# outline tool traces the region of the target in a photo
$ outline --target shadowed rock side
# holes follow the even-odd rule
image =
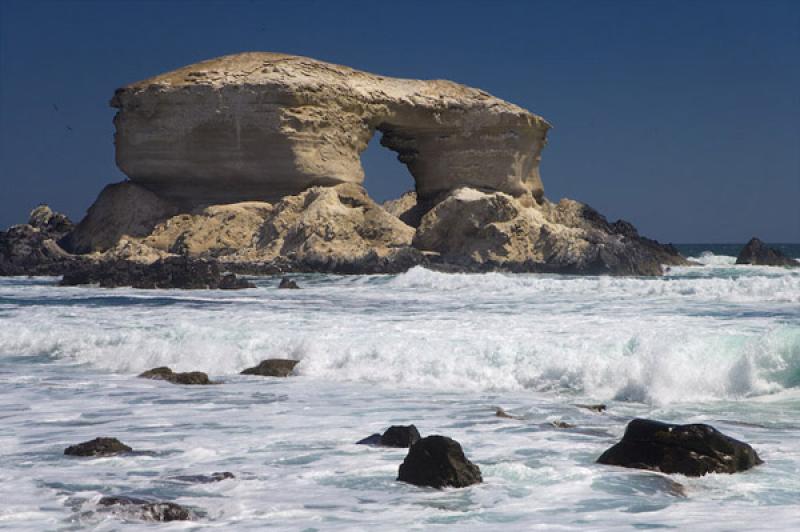
[[[621,441],[603,453],[598,460],[599,463],[633,468],[653,470],[669,474],[678,473],[690,476],[700,476],[710,473],[732,473],[746,470],[763,463],[751,446],[721,433],[711,426],[703,424],[673,425],[645,419],[636,419],[630,422]]]
[[[110,103],[119,110],[114,121],[117,165],[135,182],[186,207],[251,200],[276,201],[285,196],[298,194],[310,187],[364,182],[360,156],[377,130],[382,134],[381,144],[395,151],[414,177],[420,197],[429,198],[461,186],[483,187],[517,196],[541,197],[543,191],[537,167],[549,125],[540,117],[479,90],[448,81],[399,79],[376,75],[304,57],[254,51],[201,62],[118,89]]]
[[[737,257],[736,264],[745,264],[773,266],[800,267],[800,262],[786,256],[779,250],[769,247],[759,239],[754,237],[746,244]]]

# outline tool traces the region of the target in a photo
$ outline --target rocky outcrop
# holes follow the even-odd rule
[[[132,448],[124,444],[115,438],[101,437],[89,441],[67,447],[63,453],[69,456],[96,457],[113,456],[118,454],[132,452]]]
[[[254,288],[255,285],[230,273],[223,273],[216,262],[200,259],[193,259],[183,256],[177,256],[157,260],[151,263],[144,263],[122,259],[109,259],[91,263],[64,274],[61,282],[61,286],[96,285],[104,288],[127,287],[142,289],[237,289]]]
[[[275,377],[287,377],[291,375],[295,366],[300,362],[296,360],[284,359],[268,359],[262,361],[256,366],[241,371],[240,374],[245,375],[253,375]]]
[[[751,446],[721,433],[711,426],[703,424],[675,425],[642,419],[634,419],[628,425],[621,441],[603,453],[597,463],[657,471],[669,474],[678,473],[690,476],[700,476],[710,473],[733,473],[746,470],[763,463]]]
[[[77,260],[59,246],[56,242],[73,229],[73,224],[65,215],[53,212],[47,205],[40,205],[31,212],[28,223],[15,225],[4,231],[0,231],[0,275],[47,275],[60,274],[70,269]]]
[[[98,501],[98,505],[119,510],[127,516],[145,521],[164,522],[188,520],[193,519],[193,513],[188,509],[182,506],[172,502],[162,501],[156,501],[121,495],[123,496],[109,496],[103,497]]]
[[[114,121],[117,165],[135,182],[184,206],[257,200],[274,202],[312,187],[349,183],[359,184],[365,179],[359,156],[377,130],[383,145],[395,151],[414,177],[418,194],[426,199],[462,186],[480,187],[512,194],[541,197],[543,191],[538,170],[540,154],[549,125],[542,118],[480,90],[447,81],[425,81],[384,77],[308,58],[283,54],[254,52],[227,56],[198,63],[117,89],[111,104],[119,110]]]
[[[164,380],[173,384],[194,385],[205,385],[216,384],[211,381],[206,373],[197,371],[175,373],[170,367],[159,367],[140,373],[139,377],[157,380]]]
[[[779,250],[769,247],[759,239],[754,237],[748,242],[740,252],[736,261],[737,265],[744,264],[773,266],[800,267],[800,262],[786,256]]]
[[[407,456],[399,469],[398,480],[420,486],[426,486],[440,489],[446,487],[464,487],[482,482],[482,476],[479,468],[467,459],[463,452],[461,445],[453,439],[443,436],[434,435],[423,438],[412,445]]]

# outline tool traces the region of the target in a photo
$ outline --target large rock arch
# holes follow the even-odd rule
[[[270,53],[242,53],[201,62],[118,89],[110,103],[119,110],[114,120],[117,164],[132,181],[186,207],[252,200],[272,201],[317,186],[364,182],[360,156],[374,134],[381,134],[381,144],[395,151],[413,176],[420,201],[431,200],[463,186],[507,193],[525,201],[542,200],[543,190],[538,168],[549,124],[540,117],[482,91],[447,81],[424,81],[384,77],[303,57]]]

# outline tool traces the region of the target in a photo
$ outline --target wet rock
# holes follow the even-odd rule
[[[67,447],[64,451],[65,455],[71,456],[94,457],[113,456],[118,454],[132,452],[132,448],[124,444],[115,438],[104,437],[100,437],[92,440]]]
[[[278,287],[280,289],[298,289],[300,288],[294,280],[293,280],[289,278],[285,277],[281,279],[281,280]]]
[[[132,513],[136,518],[147,521],[165,522],[172,521],[190,520],[194,517],[191,511],[175,503],[162,501],[152,501],[133,497],[123,496],[107,496],[100,499],[98,505],[109,507],[122,507],[128,513]]]
[[[149,264],[119,259],[105,260],[94,263],[86,262],[83,267],[64,275],[60,284],[64,286],[89,285],[98,285],[105,288],[120,287],[130,287],[142,289],[232,289],[255,288],[253,284],[245,280],[237,278],[234,274],[222,274],[216,262],[202,259],[194,259],[184,256],[162,258]]]
[[[779,250],[770,247],[757,238],[752,238],[740,252],[736,260],[736,264],[750,264],[755,265],[778,266],[800,267],[800,263],[791,258],[786,256]]]
[[[556,421],[551,421],[550,424],[552,427],[562,429],[567,429],[576,428],[576,425],[568,423],[563,421],[558,420]]]
[[[268,359],[261,362],[256,366],[244,370],[239,374],[246,375],[254,375],[274,377],[287,377],[291,375],[295,366],[300,362],[296,360],[284,359]]]
[[[466,458],[461,446],[456,440],[443,436],[435,435],[426,437],[416,442],[410,449],[408,454],[399,469],[398,480],[420,486],[427,486],[440,489],[446,487],[464,487],[483,482],[480,469]]]
[[[521,420],[522,418],[519,416],[515,416],[508,413],[502,408],[500,407],[496,407],[495,412],[496,417],[498,417],[502,418],[509,419]]]
[[[592,411],[599,413],[605,412],[608,407],[604,404],[575,404],[574,406]]]
[[[206,385],[215,384],[209,378],[206,373],[197,371],[176,373],[169,367],[157,367],[139,374],[139,377],[144,378],[160,380],[164,380],[175,384],[192,385]]]
[[[408,448],[421,439],[417,428],[413,424],[408,426],[396,425],[391,426],[382,434],[374,434],[357,442],[357,444],[373,445],[387,447]]]
[[[628,425],[621,441],[603,453],[597,463],[657,471],[669,474],[676,473],[692,476],[700,476],[710,473],[732,473],[746,470],[763,463],[751,446],[721,433],[711,426],[703,424],[675,425],[644,419],[634,419]]]
[[[182,482],[204,484],[218,482],[223,480],[236,478],[234,474],[230,472],[215,472],[209,475],[185,475],[172,477],[172,479]]]

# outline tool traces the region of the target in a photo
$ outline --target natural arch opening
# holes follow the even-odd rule
[[[398,198],[406,192],[415,190],[415,180],[409,172],[407,167],[397,159],[397,153],[381,145],[380,140],[382,133],[376,130],[367,147],[361,154],[361,161],[365,176],[363,185],[372,199],[379,203],[389,200]]]

